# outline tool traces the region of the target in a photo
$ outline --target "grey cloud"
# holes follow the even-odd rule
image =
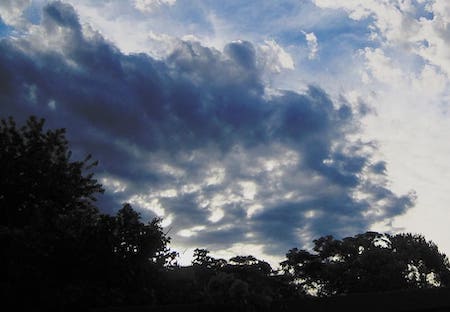
[[[44,9],[44,16],[48,16],[49,18],[45,19],[44,24],[50,23],[50,25],[45,25],[49,31],[53,29],[51,23],[55,23],[60,26],[65,27],[71,28],[76,30],[80,30],[81,26],[79,22],[77,14],[72,6],[58,1],[59,2],[54,2],[50,5],[47,5]]]
[[[224,49],[224,53],[227,55],[240,66],[248,70],[254,70],[256,67],[256,59],[255,50],[253,46],[250,42],[246,41],[240,41],[227,44]]]
[[[0,113],[2,117],[13,115],[19,120],[30,114],[46,117],[49,127],[66,127],[76,156],[91,153],[100,161],[98,176],[104,180],[108,193],[98,202],[104,211],[115,211],[123,201],[130,201],[148,217],[157,214],[172,218],[173,240],[193,247],[206,245],[213,249],[227,248],[238,242],[265,244],[268,253],[281,255],[288,249],[303,242],[301,232],[313,236],[328,234],[349,235],[366,230],[375,222],[382,221],[403,213],[413,204],[413,195],[398,196],[390,191],[385,181],[386,168],[384,162],[373,162],[371,152],[362,152],[369,143],[348,141],[346,137],[358,130],[357,123],[358,114],[345,104],[337,107],[321,87],[311,86],[303,93],[280,91],[278,95],[267,95],[256,61],[255,50],[250,42],[234,42],[227,45],[223,52],[202,46],[198,43],[184,42],[166,60],[158,61],[145,54],[125,55],[98,34],[85,34],[72,7],[60,1],[45,6],[40,30],[19,40],[3,39],[0,43]],[[204,225],[189,237],[180,236],[178,231]]]

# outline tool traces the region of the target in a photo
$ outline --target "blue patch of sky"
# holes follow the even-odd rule
[[[371,33],[369,27],[373,22],[372,17],[358,21],[349,18],[345,12],[341,11],[335,11],[334,14],[327,14],[327,19],[310,27],[306,27],[298,31],[285,31],[279,34],[279,44],[286,47],[291,47],[290,51],[292,56],[296,58],[295,62],[298,68],[303,72],[315,74],[307,76],[308,81],[315,83],[326,83],[322,80],[332,76],[341,77],[343,73],[349,72],[348,66],[356,61],[360,56],[359,50],[366,48],[376,48],[381,44],[377,41],[373,41],[370,37]],[[309,33],[314,33],[318,42],[318,50],[314,59],[308,59],[306,35],[302,32]],[[349,83],[354,78],[346,77]],[[301,50],[294,48],[298,46]]]
[[[24,17],[31,23],[36,25],[39,24],[40,24],[42,16],[41,17],[42,10],[42,6],[41,4],[34,1],[25,9],[24,13]]]
[[[371,31],[369,29],[369,25],[372,24],[372,17],[361,21],[357,21],[346,17],[340,16],[336,20],[324,27],[314,29],[314,33],[318,39],[319,42],[324,43],[330,43],[336,46],[350,46],[355,49],[357,49],[369,46],[374,46],[375,44],[370,38]]]
[[[151,25],[151,30],[156,33],[166,34],[179,37],[191,34],[201,37],[203,35],[208,35],[214,33],[213,25],[210,23],[208,15],[208,10],[201,4],[195,1],[178,1],[172,6],[161,6],[156,10],[149,12],[140,12],[136,10],[133,12],[132,16],[140,22],[145,21],[149,22]]]
[[[366,48],[374,48],[379,46],[379,42],[370,39],[370,31],[367,26],[368,24],[359,22],[351,21],[353,22],[328,29],[321,29],[314,31],[319,44],[319,56],[325,59],[332,58],[336,56]]]
[[[415,0],[413,0],[412,3],[414,5],[415,11],[410,13],[412,17],[417,18],[415,19],[424,18],[428,20],[432,20],[434,18],[434,14],[427,9],[427,7],[429,4],[429,2],[423,2]]]
[[[305,24],[309,25],[317,23],[312,17],[316,15],[311,12],[311,10],[315,12],[320,10],[309,1],[296,1],[288,0],[275,2],[271,1],[245,1],[245,2],[233,0],[227,1],[210,1],[205,4],[206,11],[213,14],[220,20],[224,22],[231,32],[238,33],[242,37],[238,39],[250,39],[253,41],[261,41],[267,39],[274,39],[278,40],[278,33],[284,30],[299,31],[303,28]]]
[[[14,28],[5,24],[1,17],[0,18],[0,38],[5,38],[10,36],[14,30]]]
[[[432,20],[434,17],[434,16],[433,12],[425,11],[423,15],[420,16],[423,17],[428,20]]]
[[[317,39],[319,48],[317,56],[318,62],[309,62],[312,70],[316,66],[324,66],[328,61],[333,62],[338,58],[344,58],[351,57],[356,51],[367,47],[372,48],[379,46],[379,43],[370,39],[370,33],[369,26],[372,22],[371,18],[361,21],[356,21],[349,18],[343,12],[330,16],[326,23],[322,23],[296,31],[283,31],[278,34],[279,43],[284,46],[307,46],[306,36],[302,31],[309,33],[313,32]]]
[[[260,1],[249,1],[244,3],[241,1],[235,1],[217,2],[215,1],[210,3],[212,10],[219,16],[230,22],[234,25],[238,25],[242,29],[247,30],[264,29],[268,27],[272,21],[274,21],[285,18],[288,19],[298,14],[300,7],[288,1],[278,2],[277,3]]]
[[[373,45],[369,38],[370,35],[369,26],[373,21],[372,17],[362,21],[351,20],[345,12],[337,11],[333,14],[325,14],[325,19],[310,25],[300,22],[298,27],[294,29],[282,29],[278,32],[277,36],[281,44],[286,45],[297,44],[299,41],[305,44],[306,40],[303,32],[309,33],[313,32],[317,38],[320,44],[331,42],[334,46],[341,41],[346,45],[350,45],[355,48],[360,48]]]
[[[420,43],[423,47],[428,48],[430,47],[430,44],[428,40],[425,39],[419,42],[419,45]]]
[[[207,16],[207,13],[203,7],[199,5],[195,5],[191,3],[189,4],[185,2],[177,2],[176,6],[166,8],[166,13],[172,21],[182,21],[183,24],[196,28],[200,31],[203,27],[210,28],[210,23]]]

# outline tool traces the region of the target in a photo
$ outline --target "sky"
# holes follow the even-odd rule
[[[97,202],[103,212],[114,213],[127,201],[147,219],[160,216],[165,230],[172,239],[171,247],[179,252],[181,264],[189,264],[194,248],[206,248],[219,258],[250,254],[276,265],[292,247],[310,248],[312,240],[328,234],[341,238],[370,230],[389,233],[408,232],[418,233],[435,242],[444,253],[450,254],[448,223],[450,219],[448,181],[450,177],[450,2],[435,0],[279,0],[220,1],[206,0],[71,0],[59,1],[33,0],[3,0],[0,5],[0,118],[12,116],[20,123],[32,114],[46,119],[47,128],[66,128],[75,159],[91,153],[100,162],[95,175],[107,191]]]

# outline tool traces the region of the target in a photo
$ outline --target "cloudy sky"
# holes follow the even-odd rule
[[[313,239],[328,234],[342,237],[370,230],[421,233],[438,244],[443,252],[450,254],[449,220],[450,136],[450,2],[435,0],[282,0],[278,1],[148,0],[68,0],[60,2],[41,0],[2,0],[0,6],[0,117],[14,116],[20,122],[32,114],[46,118],[49,128],[66,127],[75,158],[90,153],[101,162],[96,175],[108,192],[98,200],[102,211],[114,213],[125,202],[130,202],[145,218],[160,217],[184,263],[189,263],[193,248],[203,247],[222,257],[251,254],[276,264],[291,247],[307,248]]]

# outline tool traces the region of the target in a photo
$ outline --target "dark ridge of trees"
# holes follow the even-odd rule
[[[438,250],[437,246],[420,235],[406,234],[391,235],[369,232],[340,240],[328,235],[315,240],[313,251],[290,249],[279,271],[274,270],[269,264],[250,255],[233,257],[229,260],[213,258],[206,249],[196,249],[191,267],[178,267],[175,261],[177,254],[169,249],[170,238],[162,231],[159,218],[143,223],[140,215],[127,203],[114,215],[101,214],[95,204],[96,197],[105,191],[94,178],[92,171],[97,164],[89,156],[81,161],[72,161],[64,129],[44,131],[44,120],[32,117],[19,129],[12,118],[0,121],[0,289],[1,303],[5,306],[74,310],[115,306],[159,306],[163,305],[220,306],[242,311],[267,311],[278,305],[315,294],[320,297],[401,290],[441,288],[448,287],[450,282],[450,266],[447,257]]]

